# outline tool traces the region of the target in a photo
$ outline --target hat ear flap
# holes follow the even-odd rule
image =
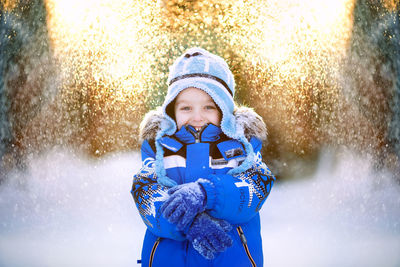
[[[228,137],[234,138],[236,139],[238,135],[237,130],[236,123],[236,119],[234,115],[228,112],[222,112],[221,129]]]

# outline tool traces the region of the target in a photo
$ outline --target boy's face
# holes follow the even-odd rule
[[[175,104],[174,108],[175,112],[175,117],[178,129],[185,125],[190,125],[196,128],[196,130],[200,130],[202,126],[208,123],[211,123],[219,127],[221,119],[221,115],[219,110],[217,106],[209,95],[205,92],[201,90],[196,88],[191,87],[184,90],[178,94]]]

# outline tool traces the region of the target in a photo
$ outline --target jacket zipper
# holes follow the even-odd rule
[[[253,267],[256,267],[256,264],[253,258],[252,257],[247,244],[247,240],[241,227],[242,226],[238,226],[237,229],[240,239],[247,255]]]
[[[158,237],[154,244],[152,249],[151,252],[149,262],[149,267],[151,267],[152,266],[155,252],[161,240],[161,237]]]
[[[200,142],[200,138],[201,134],[208,124],[204,124],[206,125],[203,125],[201,129],[198,131],[195,130],[194,132],[190,127],[187,127],[187,128],[189,131],[195,138],[195,143],[199,143]]]

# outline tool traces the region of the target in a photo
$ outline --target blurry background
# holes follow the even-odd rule
[[[162,104],[167,89],[166,82],[169,66],[188,47],[201,46],[225,58],[234,72],[237,83],[237,102],[254,108],[266,121],[269,131],[269,145],[265,146],[264,155],[274,171],[281,177],[298,176],[300,160],[313,162],[323,147],[345,146],[376,157],[378,167],[387,167],[394,171],[399,171],[400,102],[400,38],[399,5],[397,1],[386,0],[294,1],[170,1],[88,1],[62,0],[32,1],[2,0],[1,13],[1,59],[0,94],[2,103],[0,112],[2,168],[6,170],[23,165],[26,157],[57,145],[67,145],[97,158],[114,151],[127,151],[138,148],[138,125],[146,112]]]
[[[189,47],[200,46],[225,58],[234,73],[237,85],[236,102],[252,107],[264,118],[268,128],[268,143],[264,144],[263,157],[279,180],[262,212],[264,249],[269,266],[326,266],[338,264],[342,266],[398,266],[400,262],[400,159],[400,6],[397,0],[349,0],[191,1],[31,0],[0,0],[0,177],[0,265],[11,266],[63,266],[95,265],[103,262],[118,266],[134,265],[139,255],[144,228],[129,194],[132,175],[140,166],[138,155],[138,126],[145,113],[161,104],[166,93],[168,68],[176,58]],[[82,249],[73,249],[79,243]]]

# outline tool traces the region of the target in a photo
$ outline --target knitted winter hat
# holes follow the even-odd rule
[[[238,140],[244,145],[247,155],[245,161],[239,166],[229,172],[230,174],[239,173],[249,168],[252,163],[254,155],[252,147],[245,136],[243,127],[239,127],[236,123],[234,112],[235,105],[233,100],[235,91],[235,84],[234,77],[227,64],[222,58],[207,51],[201,48],[195,47],[188,50],[180,56],[170,68],[168,80],[168,92],[162,107],[163,119],[161,123],[161,131],[157,132],[156,141],[160,139],[165,135],[171,135],[176,132],[177,126],[169,111],[174,100],[182,90],[193,87],[203,90],[211,97],[221,110],[222,116],[220,126],[225,135]],[[167,176],[163,165],[163,150],[159,142],[156,142],[156,171],[159,183],[168,186],[173,186],[177,184]]]
[[[168,112],[170,105],[180,92],[189,87],[194,87],[205,91],[214,101],[218,106],[222,112],[221,127],[222,131],[227,135],[233,137],[235,130],[234,115],[233,117],[234,103],[233,99],[235,90],[234,77],[227,64],[222,58],[207,51],[201,48],[195,47],[186,51],[183,55],[179,57],[171,67],[168,79],[168,92],[163,105],[163,111],[168,123],[164,129],[164,134],[172,135],[177,129],[175,121]]]

